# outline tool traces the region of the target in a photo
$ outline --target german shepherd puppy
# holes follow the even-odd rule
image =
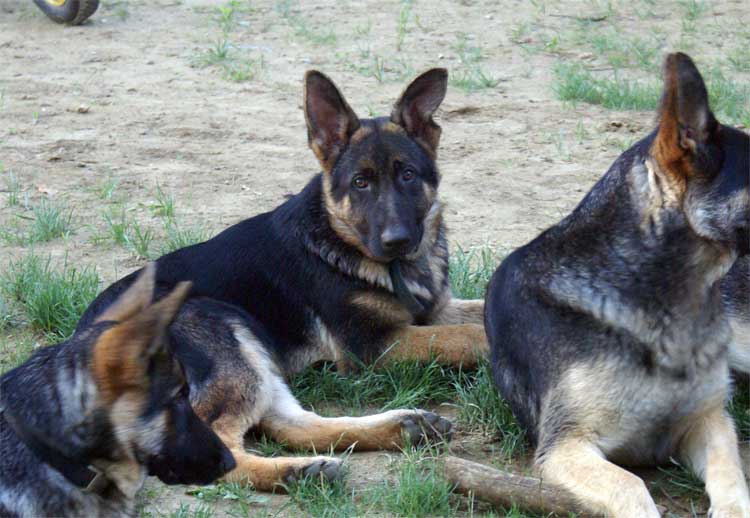
[[[134,510],[134,496],[147,474],[155,475],[168,484],[209,483],[235,467],[234,459],[215,433],[195,415],[188,401],[188,389],[180,364],[169,351],[166,330],[187,295],[190,283],[181,283],[161,301],[151,305],[155,268],[149,265],[139,277],[93,324],[63,343],[41,349],[25,363],[0,377],[0,516],[131,516]]]
[[[334,361],[344,368],[351,357],[364,361],[437,357],[444,362],[469,366],[488,351],[483,326],[483,301],[461,301],[451,298],[448,276],[448,252],[437,189],[440,179],[435,161],[441,129],[432,119],[447,90],[447,71],[435,68],[414,79],[397,102],[390,117],[359,119],[327,76],[315,71],[306,73],[304,107],[310,146],[323,169],[303,190],[272,211],[238,223],[208,241],[161,257],[156,261],[158,289],[169,290],[183,280],[193,282],[191,297],[168,334],[172,349],[185,367],[193,409],[229,445],[238,465],[227,477],[232,480],[249,480],[257,489],[271,489],[278,483],[309,473],[338,477],[340,461],[325,457],[262,458],[245,452],[242,437],[255,426],[289,446],[298,448],[375,449],[401,447],[406,441],[448,437],[451,425],[446,419],[422,410],[398,410],[367,417],[324,418],[300,408],[284,379],[320,360]],[[110,286],[91,305],[79,323],[80,330],[88,327],[136,277],[136,272]]]
[[[750,238],[744,236],[743,250],[746,255],[737,260],[735,264],[722,281],[722,293],[733,330],[734,340],[730,350],[730,357],[729,362],[731,368],[746,375],[750,375]]]
[[[731,392],[727,351],[733,337],[721,299],[720,281],[736,260],[748,229],[750,136],[718,122],[710,110],[704,81],[689,56],[676,52],[665,59],[665,82],[657,129],[620,156],[571,215],[507,257],[493,277],[487,292],[485,320],[496,384],[536,446],[535,460],[544,480],[568,489],[594,512],[620,518],[659,517],[659,513],[642,480],[616,465],[655,465],[677,457],[705,481],[714,517],[750,517],[750,499],[743,474],[733,422],[724,409]]]

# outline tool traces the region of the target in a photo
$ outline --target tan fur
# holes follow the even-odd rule
[[[706,490],[711,501],[710,515],[714,518],[750,518],[750,500],[747,484],[743,475],[737,441],[737,436],[731,419],[726,413],[722,403],[711,407],[701,415],[692,420],[690,429],[685,435],[680,446],[680,456],[705,483]]]
[[[483,326],[475,324],[460,324],[458,325],[426,326],[409,326],[395,333],[389,341],[394,343],[383,356],[387,360],[410,360],[429,361],[434,358],[443,363],[456,366],[461,365],[468,368],[476,366],[479,358],[488,356],[489,348]]]
[[[737,506],[732,502],[747,502],[747,491],[738,456],[736,435],[722,408],[727,397],[728,373],[726,363],[718,360],[710,369],[705,369],[691,380],[677,379],[671,376],[655,377],[633,370],[625,371],[612,363],[582,364],[570,367],[543,401],[540,418],[541,423],[537,464],[546,480],[565,487],[594,511],[618,518],[637,516],[657,516],[653,502],[641,480],[613,463],[640,465],[667,462],[671,456],[680,456],[694,467],[698,475],[714,481],[714,493],[708,492],[717,505]],[[575,426],[566,425],[565,436],[557,438],[560,423],[550,421],[552,415],[560,412],[560,408],[565,408],[564,414]],[[725,515],[746,518],[744,514]],[[545,436],[546,429],[555,436]]]
[[[745,322],[733,317],[730,321],[733,332],[733,343],[730,345],[729,358],[730,367],[735,370],[750,374],[750,322]]]
[[[660,514],[643,481],[631,473],[604,459],[602,453],[590,442],[583,439],[573,439],[560,443],[550,450],[540,468],[540,475],[543,481],[566,489],[575,495],[579,501],[593,513],[611,518],[659,518]]]
[[[355,306],[373,315],[373,319],[380,322],[402,326],[407,325],[411,322],[412,318],[411,314],[392,296],[370,291],[363,291],[355,293],[349,301]]]
[[[478,324],[483,325],[484,317],[484,300],[466,300],[453,298],[451,292],[447,291],[444,296],[445,301],[442,301],[439,306],[440,308],[436,313],[431,322],[433,325],[446,324]]]
[[[415,414],[410,410],[394,410],[375,415],[359,417],[323,417],[311,412],[303,412],[291,418],[287,417],[280,418],[272,416],[267,417],[261,424],[262,428],[272,435],[274,439],[294,448],[309,448],[319,451],[332,447],[338,451],[345,450],[353,446],[359,451],[386,449],[399,449],[405,446],[402,424],[403,419]]]

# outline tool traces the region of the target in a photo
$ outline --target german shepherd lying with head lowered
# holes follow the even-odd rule
[[[244,452],[243,435],[255,426],[291,447],[322,449],[355,447],[359,449],[399,448],[406,441],[448,437],[451,424],[433,413],[419,410],[396,410],[369,417],[324,418],[301,408],[283,379],[320,360],[335,361],[344,368],[352,357],[362,361],[437,358],[445,362],[470,366],[488,352],[483,326],[483,301],[461,301],[452,299],[448,279],[448,251],[438,195],[440,177],[435,162],[441,130],[432,117],[445,96],[448,72],[435,68],[414,79],[397,102],[390,117],[359,119],[327,76],[315,71],[306,73],[304,107],[310,146],[323,169],[303,190],[272,211],[238,223],[207,242],[176,251],[156,260],[158,289],[166,292],[182,281],[192,281],[191,297],[168,332],[172,350],[185,367],[193,409],[229,445],[238,465],[227,477],[234,480],[246,479],[262,490],[303,474],[339,475],[339,461],[325,457],[263,458]],[[135,278],[136,272],[110,286],[91,304],[78,326],[85,330]]]
[[[495,274],[488,289],[485,318],[496,384],[536,446],[535,460],[544,480],[568,489],[593,512],[620,518],[658,518],[657,508],[642,480],[617,465],[656,465],[677,457],[705,481],[714,517],[750,517],[750,500],[738,453],[737,435],[724,406],[731,392],[727,353],[733,337],[721,298],[720,283],[746,245],[749,228],[750,194],[749,178],[750,136],[718,122],[710,110],[704,81],[689,56],[678,53],[666,57],[664,89],[657,130],[622,154],[571,215],[507,257]]]
[[[228,449],[211,429],[195,415],[188,402],[188,390],[181,366],[168,349],[166,330],[188,294],[189,283],[181,283],[158,303],[151,304],[154,282],[154,267],[149,265],[140,276],[94,323],[61,344],[43,348],[22,365],[0,377],[0,517],[78,516],[99,517],[131,516],[134,510],[134,496],[148,473],[170,484],[208,484],[236,466]]]

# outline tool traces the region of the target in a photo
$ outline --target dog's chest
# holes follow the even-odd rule
[[[625,464],[649,464],[666,462],[674,453],[676,446],[694,421],[702,414],[725,402],[729,387],[728,371],[725,360],[710,368],[698,373],[690,379],[681,379],[666,375],[625,376],[611,386],[618,387],[620,395],[609,394],[610,402],[617,410],[611,414],[612,419],[601,424],[599,446],[608,457]],[[628,376],[631,382],[623,382]]]

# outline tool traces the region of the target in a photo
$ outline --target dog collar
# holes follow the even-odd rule
[[[76,486],[88,492],[101,493],[108,485],[105,475],[90,468],[88,464],[68,456],[48,444],[32,430],[20,422],[6,407],[0,410],[0,415],[15,433],[18,437],[40,461],[48,465],[60,473],[70,482]]]
[[[401,303],[414,315],[419,315],[424,311],[424,307],[416,298],[407,287],[401,271],[400,261],[397,259],[389,262],[389,274],[393,287],[395,293],[400,303]]]

